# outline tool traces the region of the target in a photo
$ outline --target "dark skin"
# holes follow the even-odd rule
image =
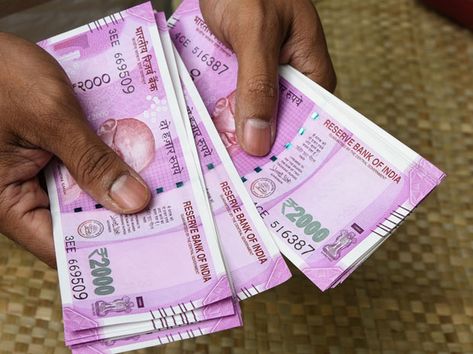
[[[239,64],[236,113],[236,123],[238,141],[244,150],[251,155],[262,156],[268,154],[275,139],[278,95],[278,65],[283,64],[290,64],[310,78],[332,92],[335,89],[336,77],[328,51],[322,27],[315,8],[309,0],[201,0],[200,3],[205,20],[215,35],[235,51]]]
[[[105,207],[118,213],[133,213],[143,210],[150,201],[150,191],[140,176],[99,139],[89,126],[64,71],[52,57],[36,45],[10,34],[0,33],[0,231],[52,267],[56,267],[48,196],[40,184],[38,177],[53,155],[62,160],[82,189]],[[329,90],[334,90],[336,81],[321,25],[315,9],[309,0],[200,0],[204,17],[212,31],[237,54],[239,65],[236,115],[238,141],[250,155],[265,156],[272,146],[276,132],[278,89],[277,72],[279,64],[290,64]]]

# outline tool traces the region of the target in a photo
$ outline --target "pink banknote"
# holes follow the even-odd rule
[[[394,231],[431,190],[440,183],[445,175],[433,165],[332,95],[290,67],[281,67],[278,131],[274,147],[267,157],[260,158],[248,156],[238,147],[234,124],[236,82],[238,69],[236,56],[213,35],[204,21],[197,0],[184,0],[169,23],[172,38],[212,118],[219,135],[267,226],[272,232],[281,251],[322,290],[338,284]]]
[[[72,346],[72,354],[106,354],[119,353],[148,347],[161,345],[181,340],[192,338],[225,330],[241,326],[242,322],[239,307],[235,307],[236,311],[234,315],[201,322],[194,324],[161,331],[155,331],[144,334],[132,336],[121,337],[93,342],[75,346]]]
[[[229,316],[235,314],[235,307],[231,297],[206,306],[171,316],[158,318],[152,320],[136,322],[132,322],[113,325],[76,331],[67,331],[64,333],[66,345],[71,346],[106,339],[127,336],[134,336],[143,334],[151,331],[162,330],[217,318]]]
[[[70,78],[74,89],[91,125],[108,145],[114,149],[126,162],[141,174],[153,193],[151,204],[144,212],[134,215],[118,215],[104,209],[79,189],[63,165],[58,162],[52,163],[48,175],[48,184],[54,228],[54,235],[66,332],[172,316],[211,304],[232,296],[231,287],[227,277],[207,199],[200,185],[198,169],[187,141],[185,131],[150,4],[146,3],[101,19],[82,27],[39,43],[44,48],[58,60]]]
[[[65,341],[67,345],[75,345],[83,343],[122,336],[134,336],[154,330],[164,329],[172,327],[180,326],[223,316],[228,316],[234,314],[234,307],[232,303],[232,299],[229,298],[197,309],[167,317],[163,317],[148,321],[125,323],[76,331],[65,331]],[[160,24],[159,31],[166,35],[160,39],[167,43],[162,46],[166,49],[166,44],[172,51],[171,43],[164,14],[155,12],[156,20]],[[171,62],[174,68],[176,67],[175,63]],[[177,82],[180,82],[178,77]]]
[[[166,25],[164,14],[157,17],[163,45],[181,110],[188,119],[185,123],[191,139],[195,141],[195,145],[199,158],[202,174],[203,183],[206,188],[218,233],[225,262],[238,298],[242,300],[278,285],[290,278],[291,274],[284,261],[269,231],[262,220],[235,168],[204,105],[178,53],[174,54],[173,46]]]

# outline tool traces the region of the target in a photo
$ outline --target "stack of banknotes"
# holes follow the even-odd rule
[[[105,209],[82,191],[60,161],[52,162],[47,173],[64,320],[65,340],[74,353],[115,353],[162,344],[232,328],[242,325],[239,302],[285,282],[291,275],[282,255],[292,262],[322,291],[336,286],[376,250],[412,211],[443,179],[443,173],[416,153],[290,66],[280,68],[280,101],[277,139],[270,155],[260,158],[247,155],[238,147],[234,122],[237,63],[236,56],[213,35],[203,20],[197,0],[184,0],[169,22],[146,3],[106,17],[38,44],[56,58],[68,75],[90,123],[100,137],[143,177],[154,194],[149,207],[137,215],[118,215]]]

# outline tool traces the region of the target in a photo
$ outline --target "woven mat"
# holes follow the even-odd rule
[[[473,353],[473,68],[473,35],[430,12],[413,0],[319,0],[317,4],[323,21],[339,79],[338,95],[448,173],[447,181],[421,205],[405,225],[342,285],[326,293],[321,293],[295,269],[293,279],[280,287],[244,302],[243,308],[245,324],[243,328],[141,351],[139,353],[185,354],[322,353],[342,354],[357,353]],[[0,238],[0,353],[69,353],[63,343],[60,300],[56,273],[6,239]]]

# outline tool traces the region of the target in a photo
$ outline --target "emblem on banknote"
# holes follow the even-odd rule
[[[77,230],[79,235],[84,238],[90,239],[91,238],[95,238],[102,234],[104,230],[104,225],[100,222],[96,220],[88,220],[83,222],[79,225]]]
[[[276,184],[271,179],[267,178],[260,178],[256,180],[251,184],[251,191],[253,195],[259,198],[266,198],[270,196],[275,192],[276,188]]]
[[[134,336],[118,338],[107,339],[103,340],[103,343],[107,346],[113,346],[116,342],[121,341],[135,341],[135,342],[139,340],[141,336],[140,335],[136,335]]]
[[[108,302],[101,300],[94,302],[95,311],[97,316],[103,317],[112,312],[120,313],[123,312],[127,313],[131,312],[132,308],[134,304],[128,296],[122,296],[124,297]]]
[[[335,243],[331,244],[328,244],[323,247],[322,252],[326,257],[333,261],[339,259],[341,255],[341,251],[356,242],[355,236],[355,232],[349,232],[346,230],[342,230],[336,239]]]

